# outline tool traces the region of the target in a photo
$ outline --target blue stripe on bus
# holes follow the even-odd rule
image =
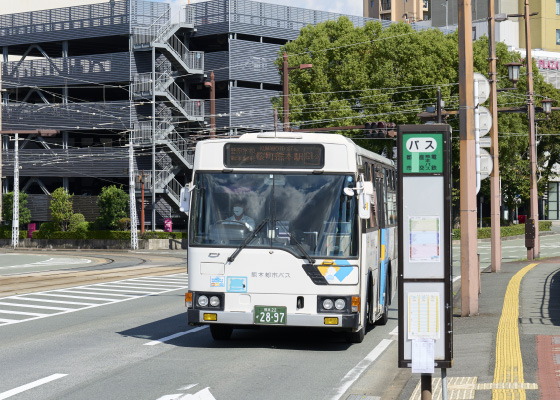
[[[380,272],[380,278],[381,276],[379,295],[379,304],[384,307],[385,303],[385,291],[387,284],[388,262],[388,247],[389,233],[388,229],[380,229],[380,250],[383,246],[385,250],[380,252],[380,257],[383,255],[383,259],[380,258],[380,265],[379,264]]]

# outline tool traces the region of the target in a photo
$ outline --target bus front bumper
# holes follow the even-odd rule
[[[286,318],[287,323],[280,325],[273,325],[276,326],[316,327],[333,328],[351,328],[356,329],[359,325],[359,313],[353,313],[351,314],[318,314],[314,315],[304,314],[288,314]],[[209,310],[199,310],[189,309],[187,312],[188,323],[191,325],[210,324],[214,323],[223,324],[228,324],[242,326],[260,326],[260,324],[254,324],[253,312],[228,312]],[[217,320],[213,321],[205,320],[204,314],[215,314]],[[332,318],[338,318],[338,324],[332,324]],[[326,324],[326,318],[329,318],[331,323]]]

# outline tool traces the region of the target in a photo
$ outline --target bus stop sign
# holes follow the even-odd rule
[[[452,362],[452,312],[451,269],[451,175],[450,126],[443,124],[427,125],[402,125],[398,127],[397,145],[399,194],[398,198],[399,274],[399,367],[412,369],[413,373],[433,374],[434,368],[449,368]]]

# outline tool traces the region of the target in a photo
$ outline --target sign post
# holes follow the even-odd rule
[[[397,145],[399,185],[398,208],[399,250],[399,368],[412,368],[412,373],[420,373],[422,388],[431,391],[431,376],[436,368],[441,368],[443,378],[446,370],[452,363],[452,327],[451,246],[451,173],[450,126],[442,124],[429,125],[402,125],[398,127]]]

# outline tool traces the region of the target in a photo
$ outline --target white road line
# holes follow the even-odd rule
[[[173,339],[184,335],[194,333],[207,328],[209,326],[199,326],[201,327],[194,328],[188,331],[180,332],[160,339],[146,343],[143,345],[150,346],[157,345]]]
[[[40,379],[30,383],[10,390],[2,393],[0,393],[0,400],[6,399],[15,395],[31,389],[42,385],[61,378],[67,376],[67,374],[53,374],[53,375]]]
[[[8,310],[0,309],[0,314],[9,314],[20,315],[37,316],[41,316],[48,315],[50,314],[34,313],[18,311],[12,311]]]
[[[60,312],[44,314],[38,314],[25,319],[0,319],[0,325],[3,326],[65,314],[141,298],[175,291],[186,287],[186,283],[178,288],[173,285],[168,285],[165,287],[153,287],[156,285],[151,285],[153,290],[149,291],[143,288],[143,291],[135,290],[130,290],[130,286],[123,285],[119,286],[122,289],[115,289],[110,287],[110,282],[105,283],[80,286],[66,289],[62,289],[17,295],[0,299],[0,305],[29,308],[32,312],[34,308],[55,310]],[[52,300],[44,298],[38,298],[32,296],[41,296],[45,297],[50,296],[80,299],[91,299],[102,301],[102,303],[89,303],[66,300]],[[69,305],[66,307],[52,307],[41,305],[35,305],[31,303],[25,304],[26,302],[41,303],[57,303]],[[103,298],[67,295],[64,294],[72,291],[79,294],[92,295],[97,294],[108,297]],[[81,290],[87,290],[131,293],[126,295],[111,293],[101,293],[81,292]],[[169,277],[177,277],[186,281],[187,276],[185,273],[169,275]],[[131,279],[113,282],[117,284],[125,283]],[[15,300],[19,303],[10,303]],[[75,304],[77,307],[70,307]],[[100,285],[108,285],[103,287]]]
[[[144,284],[140,282],[136,281],[131,281],[133,282],[122,282],[119,284],[124,285],[139,285],[139,287],[136,287],[141,289],[144,287],[148,287],[153,288],[158,286],[169,287],[169,285],[155,284],[148,283]],[[132,286],[131,286],[129,287],[134,287]]]
[[[131,281],[155,282],[156,282],[164,284],[182,284],[187,279],[182,279],[178,278],[174,279],[159,279],[155,277],[154,278],[150,277],[139,277],[135,278],[132,278]]]
[[[68,298],[79,299],[90,300],[108,302],[113,301],[116,299],[102,298],[84,296],[66,295],[62,294],[58,294],[58,292],[56,293],[42,293],[41,296],[46,296],[57,297]]]
[[[95,294],[108,296],[123,297],[136,297],[133,295],[113,294],[109,293],[98,292],[94,291],[97,290],[93,288],[92,287],[91,292],[82,290],[89,290],[87,289],[81,289],[80,291],[76,290],[65,289],[63,290],[59,290],[59,292],[68,293],[86,294],[90,294],[94,295]]]
[[[131,283],[129,284],[125,282],[119,282],[119,284],[98,284],[100,285],[108,287],[116,287],[124,289],[127,288],[138,289],[142,289],[142,292],[145,293],[151,293],[151,291],[147,290],[143,290],[147,288],[139,286],[131,286],[129,285],[133,285],[136,283]]]
[[[93,306],[97,304],[91,303],[76,302],[68,301],[50,300],[44,299],[40,299],[28,297],[13,297],[19,300],[31,301],[42,302],[52,303],[71,304],[76,305]],[[33,293],[36,294],[38,293]]]
[[[330,398],[333,400],[337,400],[341,398],[348,389],[361,375],[394,341],[393,340],[383,339],[370,353],[351,370],[345,375],[341,382],[341,386],[336,389],[336,393]]]
[[[116,292],[135,293],[139,293],[144,294],[147,292],[143,291],[128,290],[120,289],[114,289],[110,288],[110,289],[101,288],[97,286],[95,286],[95,290],[105,291],[112,292]],[[80,289],[82,289],[81,286]]]
[[[39,309],[56,310],[61,311],[72,310],[72,308],[54,307],[46,306],[34,305],[24,304],[5,302],[0,302],[0,305],[6,305],[15,307],[34,308]]]
[[[174,278],[176,279],[165,279],[151,278],[147,279],[145,278],[142,280],[146,281],[165,282],[173,284],[181,284],[185,283],[186,279]]]

